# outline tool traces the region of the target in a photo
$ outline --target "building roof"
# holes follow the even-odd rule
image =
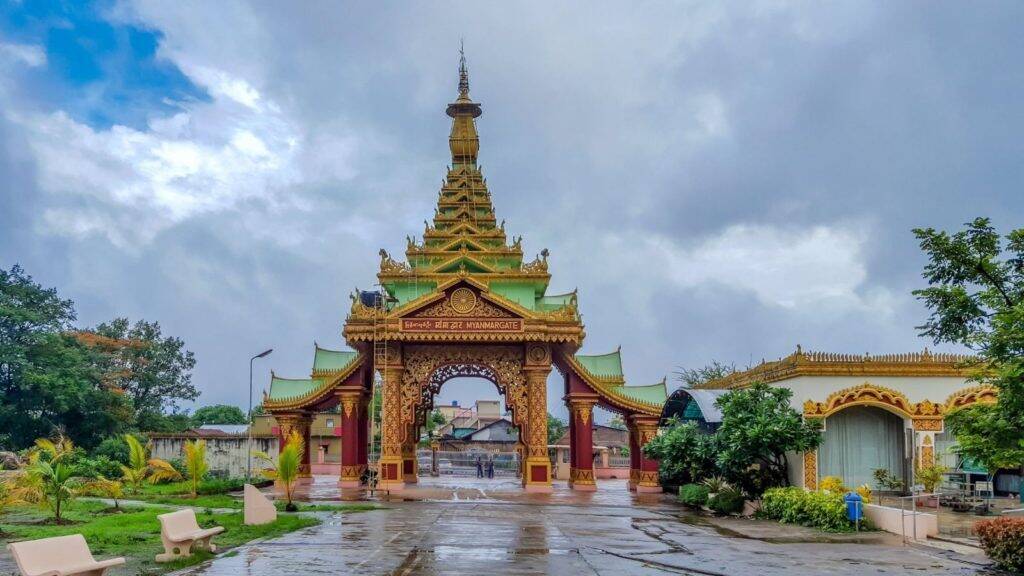
[[[919,353],[910,353],[875,355],[866,354],[862,355],[818,352],[806,352],[798,345],[794,353],[784,358],[769,362],[764,361],[756,367],[696,386],[695,389],[741,388],[757,382],[771,383],[800,376],[869,376],[966,377],[971,375],[970,365],[977,360],[969,355],[946,353],[933,353],[927,349]]]
[[[325,349],[315,345],[315,351],[313,365],[313,372],[330,372],[346,370],[358,357],[358,352],[347,350],[342,351]]]
[[[199,427],[198,430],[203,431],[217,431],[229,434],[243,434],[248,432],[248,425],[244,424],[204,424]]]
[[[585,355],[579,354],[575,355],[575,359],[591,374],[599,378],[616,379],[620,381],[623,379],[623,371],[621,357],[621,348],[609,353],[596,355]]]
[[[319,378],[304,378],[294,379],[278,377],[272,373],[270,389],[266,397],[272,401],[283,401],[308,395],[323,385],[324,380]]]
[[[624,429],[611,427],[597,424],[592,425],[593,434],[592,441],[594,445],[604,446],[610,448],[616,448],[625,447],[629,445],[628,431]],[[568,446],[570,443],[570,435],[568,430],[552,445],[563,446]]]
[[[716,403],[719,397],[727,393],[728,389],[702,389],[680,388],[672,393],[665,403],[661,419],[666,420],[674,416],[683,420],[692,419],[696,416],[687,412],[695,405],[700,411],[699,418],[710,424],[719,424],[722,420],[722,414]]]
[[[501,425],[515,427],[512,422],[504,418],[500,418],[500,419],[493,421],[482,427],[474,431],[466,437],[471,438],[476,434],[483,431],[496,426]]]

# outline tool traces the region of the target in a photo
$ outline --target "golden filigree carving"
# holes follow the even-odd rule
[[[977,385],[956,392],[950,395],[943,404],[945,412],[947,412],[977,403],[991,404],[997,402],[998,396],[998,390],[994,387],[990,385]]]
[[[912,421],[913,428],[917,431],[932,431],[941,432],[943,429],[943,419],[925,418],[914,418]]]
[[[844,408],[860,405],[877,406],[888,410],[906,418],[919,419],[941,419],[943,407],[927,400],[914,404],[900,391],[867,383],[844,389],[829,395],[825,402],[816,402],[809,400],[804,403],[804,417],[809,418],[824,418]]]
[[[471,307],[464,307],[468,302],[462,302],[462,307],[458,309],[453,305],[453,298],[446,299],[428,307],[410,316],[427,318],[442,317],[441,318],[467,316],[475,318],[505,318],[514,317],[512,314],[479,298],[468,288],[459,288],[452,293],[454,298],[455,293],[464,290],[472,295],[473,303]]]
[[[380,272],[383,274],[407,274],[412,273],[412,270],[408,263],[395,261],[386,250],[382,249],[379,252],[381,260],[380,265]]]
[[[519,426],[525,425],[529,409],[521,348],[500,346],[450,346],[412,345],[405,348],[405,364],[402,380],[399,405],[402,422],[409,423],[415,421],[417,408],[424,403],[423,390],[428,387],[435,372],[446,366],[455,365],[469,365],[486,366],[491,372],[484,376],[490,378],[504,395],[506,404],[512,413],[513,423]]]
[[[811,490],[816,490],[818,482],[817,450],[813,451],[804,452],[803,464],[804,488]]]
[[[468,288],[462,287],[453,291],[449,298],[449,303],[451,307],[456,313],[466,315],[472,312],[476,306],[478,300],[476,294]]]

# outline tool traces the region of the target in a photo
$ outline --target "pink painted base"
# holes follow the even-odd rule
[[[406,487],[404,482],[390,482],[382,481],[378,483],[377,488],[379,490],[386,490],[396,492],[404,490]]]
[[[418,477],[415,475],[406,475],[404,478],[404,483],[409,484],[414,484],[418,483]]]
[[[573,490],[583,492],[592,492],[597,491],[597,486],[594,484],[582,484],[574,483],[569,487]]]
[[[345,489],[355,489],[362,488],[361,482],[357,479],[355,480],[339,480],[338,484],[340,488]]]
[[[301,485],[312,484],[314,479],[310,476],[307,477],[300,477],[296,479],[296,484]]]
[[[530,483],[525,486],[525,491],[528,493],[553,493],[553,488],[551,484],[534,484]]]
[[[660,493],[664,491],[660,486],[654,487],[656,486],[645,486],[637,485],[635,489],[636,493]]]

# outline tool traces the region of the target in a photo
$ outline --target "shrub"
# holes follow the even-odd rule
[[[706,479],[701,483],[708,489],[709,493],[717,493],[731,488],[731,486],[722,476],[714,476]]]
[[[762,515],[787,523],[799,524],[835,532],[851,530],[852,525],[847,516],[843,494],[823,491],[807,491],[797,487],[767,489],[762,498]]]
[[[819,488],[824,491],[843,493],[849,492],[848,490],[844,485],[843,481],[840,477],[834,476],[826,476],[820,483]]]
[[[81,457],[73,458],[72,462],[76,469],[76,475],[87,478],[98,478],[100,477],[115,478],[120,475],[120,464],[106,456],[101,455],[92,458],[86,457]]]
[[[197,491],[198,495],[212,495],[240,491],[244,488],[245,479],[236,478],[230,479],[207,479],[202,481],[199,485]]]
[[[863,504],[868,504],[872,502],[872,491],[869,485],[865,483],[855,489],[855,492],[861,496]]]
[[[743,511],[744,505],[744,497],[741,491],[734,488],[726,488],[715,494],[708,502],[708,507],[717,514],[737,514]]]
[[[707,487],[703,485],[693,484],[687,484],[679,488],[679,501],[683,504],[690,507],[697,508],[707,504],[708,501],[709,491]]]
[[[122,437],[118,436],[113,436],[105,439],[93,450],[91,455],[95,458],[103,456],[121,464],[128,464],[130,454],[128,445]]]
[[[924,486],[925,492],[930,493],[934,493],[939,484],[942,482],[944,473],[946,472],[946,468],[938,464],[933,464],[928,466],[918,467],[915,470],[915,480]]]
[[[975,530],[979,537],[983,548],[990,558],[1002,568],[1014,573],[1024,573],[1024,518],[1014,517],[1002,517],[993,519],[981,521],[975,524]]]

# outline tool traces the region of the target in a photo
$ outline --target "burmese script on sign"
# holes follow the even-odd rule
[[[523,330],[523,319],[466,318],[402,318],[401,323],[401,330],[411,332],[433,332],[437,331],[472,332],[519,332]]]

